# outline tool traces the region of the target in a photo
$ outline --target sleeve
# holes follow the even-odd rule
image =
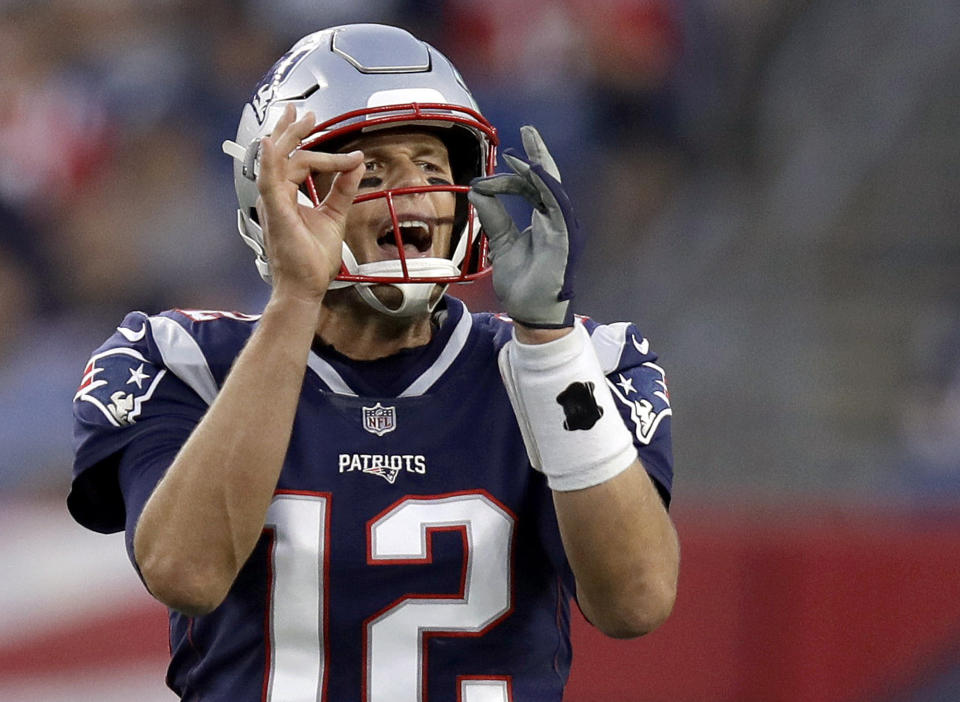
[[[670,504],[673,476],[673,459],[671,429],[672,410],[664,370],[657,362],[658,356],[649,350],[649,342],[632,323],[621,322],[603,325],[585,319],[586,324],[616,405],[625,424],[630,431],[641,462],[653,480],[666,504]]]
[[[72,485],[67,501],[69,511],[80,524],[95,531],[110,533],[124,530],[127,514],[118,474],[122,456],[135,442],[141,455],[159,451],[172,458],[206,411],[208,401],[181,377],[188,375],[178,368],[170,368],[170,352],[164,353],[163,340],[157,332],[177,323],[169,318],[151,318],[135,311],[127,316],[114,334],[89,358],[73,403],[75,454]],[[198,345],[194,355],[206,365]],[[181,356],[174,363],[186,367]],[[153,324],[152,319],[163,319],[163,324]],[[151,492],[155,481],[148,486]]]
[[[133,441],[122,451],[116,462],[116,479],[122,499],[126,549],[130,560],[139,575],[140,570],[135,558],[133,542],[137,523],[146,503],[178,453],[180,448],[190,435],[193,427],[186,424],[177,423],[173,426],[166,427],[164,432],[157,436],[150,434]]]

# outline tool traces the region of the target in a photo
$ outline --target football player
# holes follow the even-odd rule
[[[553,160],[535,129],[522,129],[523,153],[505,153],[509,173],[495,173],[497,137],[452,65],[442,54],[399,28],[350,24],[304,37],[269,71],[243,110],[237,136],[223,147],[234,160],[240,233],[273,291],[261,315],[195,310],[129,314],[89,360],[75,399],[77,449],[69,508],[77,521],[99,532],[125,531],[129,556],[148,590],[170,608],[170,686],[182,699],[216,701],[560,702],[571,659],[568,631],[571,597],[592,624],[613,637],[635,637],[656,628],[673,608],[679,547],[667,510],[672,480],[671,413],[664,375],[640,330],[628,323],[602,324],[573,315],[574,269],[582,235]],[[445,289],[491,271],[505,315],[473,314]],[[530,226],[517,227],[501,203],[509,195],[523,196],[533,208]]]

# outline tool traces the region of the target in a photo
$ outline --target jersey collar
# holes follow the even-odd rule
[[[427,393],[446,372],[464,349],[472,327],[472,316],[462,301],[449,296],[444,296],[445,313],[431,340],[426,346],[407,350],[386,358],[373,361],[354,361],[328,347],[309,351],[308,366],[332,393],[351,396],[376,396],[415,397]],[[372,386],[370,378],[385,374],[401,382],[390,388]]]

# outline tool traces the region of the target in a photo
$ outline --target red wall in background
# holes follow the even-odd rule
[[[882,700],[928,677],[937,666],[960,663],[949,657],[960,651],[960,514],[899,511],[851,511],[838,508],[744,508],[732,510],[697,508],[688,503],[673,509],[683,545],[679,599],[671,619],[652,635],[631,641],[612,641],[595,632],[579,616],[574,623],[574,666],[565,702],[859,702]],[[156,667],[159,682],[166,666],[166,611],[145,597],[116,615],[124,622],[119,632],[104,617],[82,617],[42,634],[27,631],[0,648],[0,677],[102,671],[107,680],[116,668],[141,662]]]
[[[599,635],[579,618],[574,627],[574,666],[565,702],[845,702],[888,699],[892,693],[921,682],[960,643],[960,512],[935,514],[906,510],[854,511],[838,508],[747,508],[731,511],[686,507],[674,514],[683,545],[679,596],[673,615],[658,631],[640,639],[616,642]]]

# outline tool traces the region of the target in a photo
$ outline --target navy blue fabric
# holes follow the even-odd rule
[[[435,702],[455,702],[463,675],[509,680],[512,702],[560,702],[570,663],[569,604],[576,586],[560,541],[551,494],[542,475],[531,468],[497,366],[497,353],[512,336],[512,324],[497,315],[475,314],[465,343],[451,365],[422,396],[397,397],[398,386],[379,386],[378,394],[336,395],[313,370],[307,373],[274,503],[288,496],[323,502],[329,519],[323,528],[326,594],[323,604],[327,700],[362,700],[368,623],[406,597],[426,596],[454,599],[463,586],[470,548],[461,530],[438,528],[428,537],[428,561],[375,563],[370,560],[370,525],[389,510],[424,499],[484,499],[509,515],[514,527],[509,549],[511,610],[479,634],[429,632],[421,635],[424,696]],[[147,397],[149,379],[141,382],[139,412],[131,423],[119,427],[93,402],[77,400],[77,449],[70,509],[80,523],[102,531],[125,529],[132,560],[132,537],[142,508],[207,406],[165,362],[148,323],[145,337],[133,342],[116,333],[93,356],[124,358],[94,376],[108,380],[97,397],[110,398],[137,385],[130,380],[147,374],[157,383]],[[269,608],[277,577],[276,546],[284,535],[269,524],[222,605],[210,614],[194,618],[170,612],[171,660],[167,682],[184,700],[259,702],[263,697],[278,633]],[[672,473],[669,417],[654,392],[660,375],[648,365],[657,357],[626,343],[610,382],[629,382],[650,396],[629,395],[630,402],[645,399],[660,419],[653,440],[637,440],[638,453],[660,490],[668,496]],[[171,311],[160,316],[174,320],[197,343],[217,384],[222,384],[257,320]],[[447,297],[447,313],[430,346],[392,360],[405,382],[429,369],[452,342],[453,331],[465,312],[461,302]],[[363,375],[364,366],[321,347],[318,354],[349,383]],[[377,405],[391,409],[393,427],[379,435],[364,427],[364,410]],[[639,433],[635,406],[626,402],[621,410],[627,426]],[[123,326],[136,330],[145,315],[127,317]],[[588,330],[599,326],[586,319]]]

